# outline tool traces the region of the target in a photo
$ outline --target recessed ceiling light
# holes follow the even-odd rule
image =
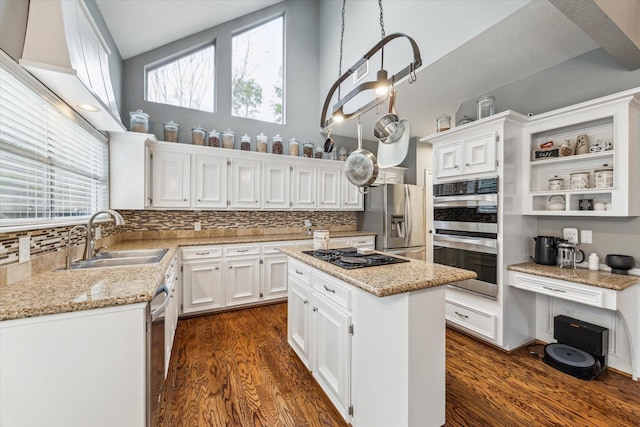
[[[100,110],[100,109],[92,105],[86,104],[77,104],[77,107],[83,110],[90,112],[99,112]]]

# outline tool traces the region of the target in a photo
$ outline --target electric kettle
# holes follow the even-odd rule
[[[535,241],[535,246],[534,259],[535,263],[545,265],[557,265],[557,245],[559,241],[563,241],[563,239],[552,236],[538,236],[533,238]]]

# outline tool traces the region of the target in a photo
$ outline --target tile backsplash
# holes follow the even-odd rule
[[[121,210],[126,226],[116,228],[113,222],[100,223],[103,239],[97,243],[97,247],[102,245],[109,246],[121,240],[207,236],[262,235],[268,234],[305,233],[304,220],[309,219],[314,229],[328,229],[334,231],[352,231],[357,229],[357,212],[319,211],[308,212],[304,211],[181,211]],[[68,233],[72,226],[52,227],[19,232],[0,233],[0,285],[15,282],[54,268],[64,263],[68,241]],[[18,247],[19,237],[29,236],[31,240],[31,260],[18,265]],[[72,235],[71,244],[74,258],[81,256],[86,240],[85,233],[81,231]],[[195,222],[200,222],[201,231],[194,231]]]

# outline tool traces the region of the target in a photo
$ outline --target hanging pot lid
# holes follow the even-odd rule
[[[406,119],[401,119],[398,123],[398,129],[396,132],[398,135],[396,142],[391,144],[380,141],[378,145],[377,158],[379,168],[385,168],[399,165],[405,158],[408,152],[409,142],[411,130],[410,122]]]

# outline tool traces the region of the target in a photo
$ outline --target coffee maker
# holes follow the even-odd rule
[[[557,265],[558,251],[557,253],[558,246],[558,242],[565,242],[565,240],[558,237],[550,236],[538,236],[533,238],[535,242],[534,262],[538,264],[554,266]]]
[[[576,263],[582,263],[585,259],[585,255],[583,251],[579,249],[577,249],[575,244],[566,241],[562,241],[557,244],[557,262],[561,268],[576,268]],[[578,254],[580,254],[580,259],[578,259]]]

